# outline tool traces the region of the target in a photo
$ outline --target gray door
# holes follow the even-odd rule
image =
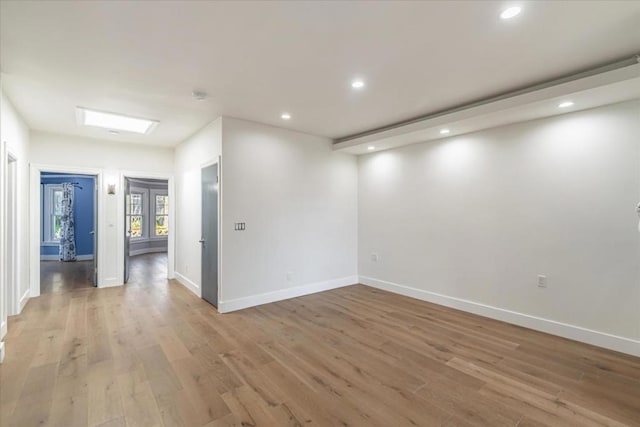
[[[202,196],[202,237],[200,241],[202,249],[202,298],[217,307],[218,303],[218,165],[215,164],[204,168],[203,167],[201,172]]]
[[[124,283],[127,283],[129,278],[129,268],[130,260],[129,256],[131,235],[131,195],[130,184],[129,179],[125,179],[125,189],[124,193],[125,199],[125,232],[124,255]]]

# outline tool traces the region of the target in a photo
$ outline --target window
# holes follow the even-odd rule
[[[145,213],[146,203],[146,192],[132,191],[128,202],[129,206],[127,207],[130,235],[132,239],[142,239],[147,237],[148,235],[145,228],[147,222]]]
[[[126,201],[127,205],[126,207],[128,226],[133,240],[161,239],[167,238],[169,231],[169,202],[167,190],[151,189],[146,189],[142,187],[131,187],[130,196]]]
[[[45,244],[55,245],[59,244],[61,229],[62,206],[63,194],[62,185],[58,184],[44,184],[43,199],[43,229],[42,242]]]
[[[159,194],[155,193],[155,222],[154,235],[158,237],[168,236],[168,228],[169,224],[168,217],[169,210],[168,203],[168,195],[164,194]]]

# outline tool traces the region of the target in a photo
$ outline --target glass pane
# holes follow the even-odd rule
[[[53,232],[53,236],[54,240],[59,240],[61,236],[61,216],[59,215],[55,215],[54,217]]]
[[[62,190],[54,190],[53,192],[54,214],[57,215],[61,215],[62,213],[62,206],[63,194]]]
[[[142,216],[138,215],[136,216],[131,216],[130,219],[130,223],[131,237],[142,237]]]
[[[142,194],[134,193],[132,193],[130,197],[131,197],[131,214],[136,215],[142,215],[143,201]]]
[[[168,216],[164,215],[157,215],[156,217],[155,234],[158,236],[167,236],[168,234]]]
[[[168,210],[168,196],[164,195],[156,195],[155,197],[156,209],[156,214],[159,215],[166,215],[169,213]]]

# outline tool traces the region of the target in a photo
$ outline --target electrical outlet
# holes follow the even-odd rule
[[[371,261],[373,262],[377,262],[379,259],[379,257],[377,253],[372,253],[371,256]]]
[[[538,275],[538,287],[545,288],[547,287],[547,276],[543,275]]]
[[[246,224],[243,222],[237,222],[239,223],[234,223],[234,231],[244,231],[246,228]]]

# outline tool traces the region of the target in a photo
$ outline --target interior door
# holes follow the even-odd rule
[[[124,191],[125,199],[125,217],[124,260],[124,283],[128,283],[129,276],[130,256],[129,258],[131,235],[131,223],[130,219],[131,211],[131,192],[129,179],[125,178],[125,187]]]
[[[218,303],[218,189],[218,163],[204,168],[203,167],[201,172],[202,198],[202,237],[200,241],[201,245],[202,275],[202,298],[217,307]]]

